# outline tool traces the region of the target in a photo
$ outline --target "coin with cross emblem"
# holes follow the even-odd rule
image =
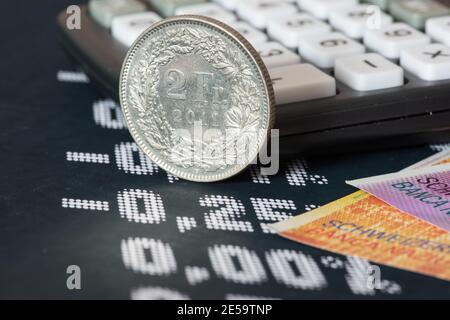
[[[130,132],[137,144],[153,162],[172,174],[183,179],[200,182],[209,182],[223,180],[238,174],[254,161],[265,144],[274,119],[274,96],[271,82],[267,70],[257,52],[240,34],[221,22],[209,18],[197,16],[177,16],[155,24],[145,31],[132,45],[123,64],[120,80],[120,101]]]

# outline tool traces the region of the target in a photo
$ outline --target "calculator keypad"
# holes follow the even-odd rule
[[[365,47],[358,42],[353,40],[338,32],[332,32],[318,35],[311,35],[300,38],[299,47],[300,55],[322,68],[332,68],[336,59],[340,57],[360,54],[365,52]]]
[[[301,9],[312,14],[318,18],[323,20],[328,19],[329,15],[333,10],[354,5],[355,5],[359,2],[356,0],[298,0],[298,3]]]
[[[276,42],[268,42],[264,43],[260,43],[256,45],[256,49],[260,55],[263,60],[265,64],[269,69],[275,67],[295,64],[300,62],[300,56],[291,51],[284,47],[280,44]]]
[[[450,47],[450,15],[448,16],[441,17],[429,19],[426,24],[426,31],[429,36],[436,41],[441,42],[446,45]]]
[[[371,30],[367,30],[364,37],[364,44],[373,51],[377,52],[390,59],[398,59],[402,50],[410,47],[419,46],[419,47],[429,43],[430,39],[428,36],[404,23],[396,23],[384,28]]]
[[[235,0],[145,0],[164,17],[182,14],[204,15],[222,21],[241,33],[259,52],[271,75],[278,104],[330,97],[336,95],[336,80],[355,91],[371,91],[404,86],[404,79],[412,75],[428,81],[450,80],[450,10],[434,0],[252,0],[241,1]],[[111,29],[112,36],[125,45],[129,47],[142,31],[160,19],[159,15],[149,11],[137,0],[90,0],[89,7],[91,15],[101,26]]]
[[[176,10],[181,7],[184,6],[196,4],[201,4],[207,2],[206,0],[147,0],[150,5],[152,6],[165,17],[173,16],[174,15]]]
[[[267,42],[268,38],[267,34],[251,26],[247,23],[246,22],[238,21],[239,22],[234,22],[229,25],[232,27],[240,33],[254,46],[258,45],[258,44]]]
[[[388,10],[389,6],[389,5],[392,0],[366,0],[362,2],[365,2],[374,5],[382,9],[383,10]]]
[[[401,58],[401,65],[407,70],[424,80],[430,81],[434,81],[448,79],[450,78],[450,48],[441,44],[431,44],[426,46],[410,48],[402,51]]]
[[[275,19],[269,19],[267,27],[267,32],[270,37],[280,42],[287,47],[291,49],[297,49],[299,43],[299,39],[303,36],[314,34],[326,33],[331,31],[331,26],[309,14],[301,13],[295,13],[295,14]]]
[[[358,6],[353,6],[336,9],[330,13],[329,21],[334,28],[342,32],[349,37],[356,39],[361,39],[367,29],[380,28],[390,25],[393,21],[392,17],[382,12],[380,8],[368,5],[356,5]]]
[[[215,0],[213,1],[219,4],[223,7],[229,10],[234,10],[236,9],[239,2],[243,0]]]
[[[294,102],[312,100],[322,98],[331,97],[336,95],[336,82],[334,78],[328,75],[312,65],[304,63],[269,69],[269,73],[272,80],[277,104],[285,104]]]
[[[414,28],[423,29],[425,26],[426,21],[430,18],[442,16],[450,14],[450,10],[445,6],[435,1],[431,0],[397,0],[390,3],[390,11],[393,16],[397,19],[405,22],[414,27]]]
[[[111,28],[112,20],[116,17],[128,14],[139,12],[143,12],[147,9],[142,3],[136,0],[93,0],[89,2],[89,10],[92,17],[101,25],[106,28]]]
[[[140,34],[153,24],[161,20],[161,17],[157,14],[153,12],[139,12],[141,13],[130,14],[122,16],[117,17],[112,21],[111,30],[112,36],[126,46],[131,46],[134,41],[138,38]]]
[[[375,53],[369,53],[361,55],[336,59],[335,70],[335,77],[353,89],[359,91],[368,91],[391,88],[395,87],[402,86],[404,82],[404,76],[403,69],[380,55]]]
[[[276,18],[295,13],[297,12],[297,7],[293,5],[286,2],[275,0],[248,0],[240,2],[237,6],[237,14],[244,20],[248,22],[255,27],[259,29],[265,29],[269,20],[270,19],[276,19]]]
[[[227,24],[230,24],[237,21],[237,17],[232,13],[224,9],[218,5],[213,3],[204,3],[206,4],[201,4],[182,6],[176,9],[175,12],[176,15],[200,15],[216,19],[221,21]]]

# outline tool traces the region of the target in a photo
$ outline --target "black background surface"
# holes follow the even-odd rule
[[[329,257],[348,266],[348,258],[295,243],[262,231],[250,198],[292,200],[297,210],[283,210],[295,214],[304,212],[308,205],[322,205],[354,191],[344,180],[397,171],[434,153],[438,148],[428,146],[317,158],[307,158],[306,186],[289,185],[286,175],[287,167],[294,159],[287,159],[277,176],[270,178],[270,184],[254,183],[249,171],[229,181],[207,185],[178,181],[171,182],[161,170],[151,175],[136,175],[119,170],[113,148],[120,144],[133,141],[127,131],[104,128],[94,121],[93,104],[104,99],[92,85],[57,81],[57,73],[62,70],[76,71],[76,66],[66,56],[57,43],[55,21],[56,14],[72,2],[68,1],[22,1],[0,2],[0,31],[3,41],[0,51],[0,152],[0,298],[111,298],[128,299],[140,288],[146,288],[148,294],[161,292],[181,294],[192,299],[223,299],[231,294],[286,299],[313,298],[450,298],[450,286],[448,282],[388,267],[380,267],[387,287],[373,295],[359,294],[350,288],[346,280],[351,276],[349,268],[328,268],[324,259]],[[321,289],[313,290],[278,281],[267,262],[266,254],[274,250],[289,250],[309,256],[325,277],[326,283]],[[130,239],[143,238],[160,240],[170,246],[176,261],[176,268],[168,275],[145,274],[126,267],[121,247]],[[207,250],[221,245],[239,247],[240,252],[252,252],[263,266],[265,277],[259,284],[245,284],[221,277],[213,265]],[[116,196],[125,189],[148,190],[161,197],[167,218],[159,224],[140,224],[121,217]],[[251,223],[255,232],[211,230],[205,225],[205,216],[211,208],[201,207],[199,199],[208,195],[221,195],[242,202],[246,215],[240,218]],[[62,198],[88,199],[109,202],[109,212],[62,208]],[[108,154],[111,164],[78,163],[65,160],[69,151]],[[77,264],[82,270],[82,289],[70,291],[66,286],[66,267]],[[194,285],[189,284],[185,274],[185,266],[204,267],[210,278]],[[184,233],[178,231],[176,217],[193,217],[197,222],[197,227]],[[327,178],[328,184],[316,184],[309,178],[316,175]],[[239,269],[239,263],[234,260],[234,266]],[[151,262],[148,251],[145,258]],[[294,273],[303,273],[293,267]]]

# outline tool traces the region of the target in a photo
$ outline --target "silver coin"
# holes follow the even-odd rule
[[[238,32],[218,21],[201,16],[179,16],[156,23],[143,33],[131,47],[123,64],[120,80],[120,101],[130,132],[137,144],[153,162],[173,175],[190,181],[209,182],[223,180],[238,174],[257,158],[259,152],[265,143],[273,123],[274,94],[268,72],[256,51]]]

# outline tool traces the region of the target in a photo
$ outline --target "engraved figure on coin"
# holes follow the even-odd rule
[[[175,165],[183,168],[198,169],[214,172],[236,163],[237,159],[250,148],[255,148],[258,141],[256,132],[260,127],[260,103],[258,99],[258,81],[252,73],[249,66],[243,63],[243,53],[231,49],[221,38],[199,29],[184,27],[175,29],[160,30],[158,35],[149,40],[149,44],[138,59],[138,64],[131,71],[131,85],[129,90],[130,106],[138,111],[137,124],[144,134],[149,144],[160,152]],[[202,137],[192,136],[192,130],[198,122],[205,129],[215,129],[212,137],[207,141]],[[183,63],[184,57],[188,57],[192,64]],[[185,129],[187,134],[179,134],[179,129]],[[196,65],[204,67],[195,69]]]

